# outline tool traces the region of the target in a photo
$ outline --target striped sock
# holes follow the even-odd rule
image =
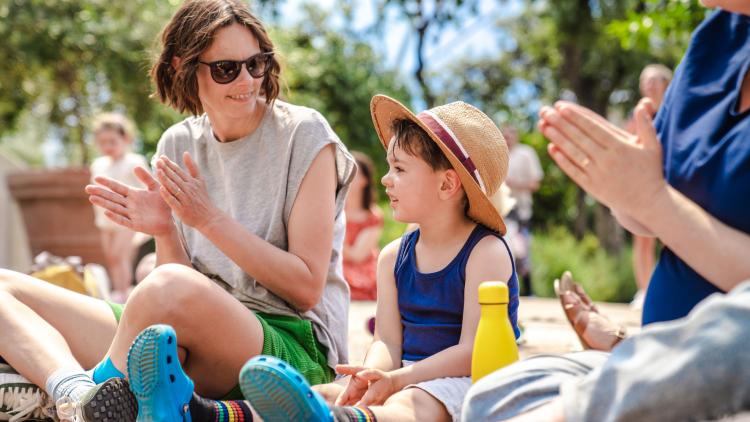
[[[227,401],[217,401],[203,398],[194,393],[190,403],[190,409],[191,419],[196,422],[249,422],[253,420],[252,413],[249,402],[237,400]]]
[[[333,406],[331,409],[335,422],[376,422],[377,420],[373,412],[366,406]]]

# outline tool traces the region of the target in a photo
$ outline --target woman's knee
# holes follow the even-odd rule
[[[206,295],[210,294],[211,288],[210,280],[197,271],[183,265],[175,264],[164,264],[156,268],[135,288],[128,301],[127,310],[137,314],[163,317],[166,322],[178,317],[188,317],[186,310],[193,308],[195,304],[205,299]]]

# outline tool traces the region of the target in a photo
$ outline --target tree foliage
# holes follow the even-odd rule
[[[295,28],[274,31],[273,36],[285,59],[284,80],[288,88],[288,100],[294,103],[311,107],[321,112],[328,120],[334,130],[350,148],[360,150],[374,157],[383,156],[383,150],[374,130],[369,109],[370,100],[374,94],[380,93],[392,96],[408,104],[410,99],[407,91],[395,72],[384,69],[382,58],[375,54],[371,46],[357,35],[352,33],[342,33],[330,30],[327,16],[312,7],[306,7],[306,18]],[[381,171],[384,167],[384,160],[375,160]]]
[[[549,104],[560,98],[575,101],[605,116],[625,116],[638,100],[638,77],[645,64],[659,61],[673,68],[685,50],[690,32],[703,17],[704,11],[690,2],[671,0],[558,0],[554,1],[526,0],[524,12],[519,16],[500,20],[497,24],[502,31],[497,42],[507,46],[497,58],[468,59],[458,64],[451,73],[463,78],[445,78],[443,98],[464,98],[496,116],[500,122],[512,122],[528,133],[535,131],[536,113],[541,104]],[[588,230],[596,230],[603,246],[611,250],[619,250],[622,237],[608,211],[588,198],[556,168],[546,153],[546,143],[537,132],[524,136],[525,140],[537,149],[547,172],[545,182],[536,197],[534,218],[546,226],[574,223],[574,230],[580,238]],[[505,40],[509,33],[512,43]]]
[[[32,122],[24,128],[28,136],[58,136],[67,146],[66,151],[72,163],[83,164],[90,159],[85,141],[91,117],[102,110],[120,110],[133,119],[139,129],[145,152],[153,151],[162,131],[183,117],[149,96],[153,90],[148,74],[158,34],[179,5],[179,0],[133,0],[126,2],[112,2],[103,0],[0,0],[0,38],[0,54],[7,59],[0,61],[0,139],[18,131],[20,122]],[[328,28],[326,16],[310,7],[305,10],[306,17],[298,27],[273,30],[272,35],[286,59],[286,67],[283,75],[288,85],[287,97],[290,101],[318,109],[326,116],[343,140],[354,147],[373,153],[382,153],[369,118],[369,100],[375,92],[387,93],[408,102],[408,95],[392,72],[388,72],[367,43],[350,34],[342,34]],[[277,2],[273,0],[255,2],[265,13],[273,15]]]
[[[75,161],[82,163],[87,160],[87,149],[84,143],[87,125],[91,116],[104,109],[121,109],[134,119],[147,140],[155,138],[162,126],[174,118],[174,114],[148,98],[151,90],[147,75],[149,64],[149,50],[159,30],[174,10],[176,4],[159,0],[134,0],[126,2],[112,2],[103,0],[15,0],[5,2],[0,8],[0,36],[4,41],[0,46],[0,55],[6,58],[0,65],[0,121],[4,134],[16,128],[20,116],[33,111],[35,120],[50,122],[56,129],[56,134],[66,142],[76,144],[78,148],[69,150]]]
[[[416,40],[414,51],[415,66],[412,75],[420,90],[421,98],[429,108],[436,105],[436,97],[428,76],[429,64],[425,54],[427,45],[438,39],[439,31],[460,19],[466,19],[478,13],[479,0],[375,0],[375,9],[377,13],[375,32],[382,34],[384,24],[388,19],[389,12],[394,11],[398,17],[409,23],[409,30],[408,37],[414,36]],[[350,10],[353,6],[353,0],[342,0],[343,10]]]

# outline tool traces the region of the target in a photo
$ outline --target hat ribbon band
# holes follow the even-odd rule
[[[486,189],[481,176],[479,172],[468,153],[460,142],[458,138],[437,115],[429,111],[423,111],[416,116],[447,146],[462,165],[480,187],[481,190],[486,194]]]

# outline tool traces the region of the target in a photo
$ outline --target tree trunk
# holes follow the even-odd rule
[[[416,54],[417,54],[417,66],[414,74],[422,92],[422,97],[426,104],[427,108],[432,108],[435,104],[435,98],[429,86],[426,82],[424,75],[425,67],[424,51],[426,32],[429,26],[429,21],[425,19],[419,26],[417,29],[417,34],[418,38]]]

